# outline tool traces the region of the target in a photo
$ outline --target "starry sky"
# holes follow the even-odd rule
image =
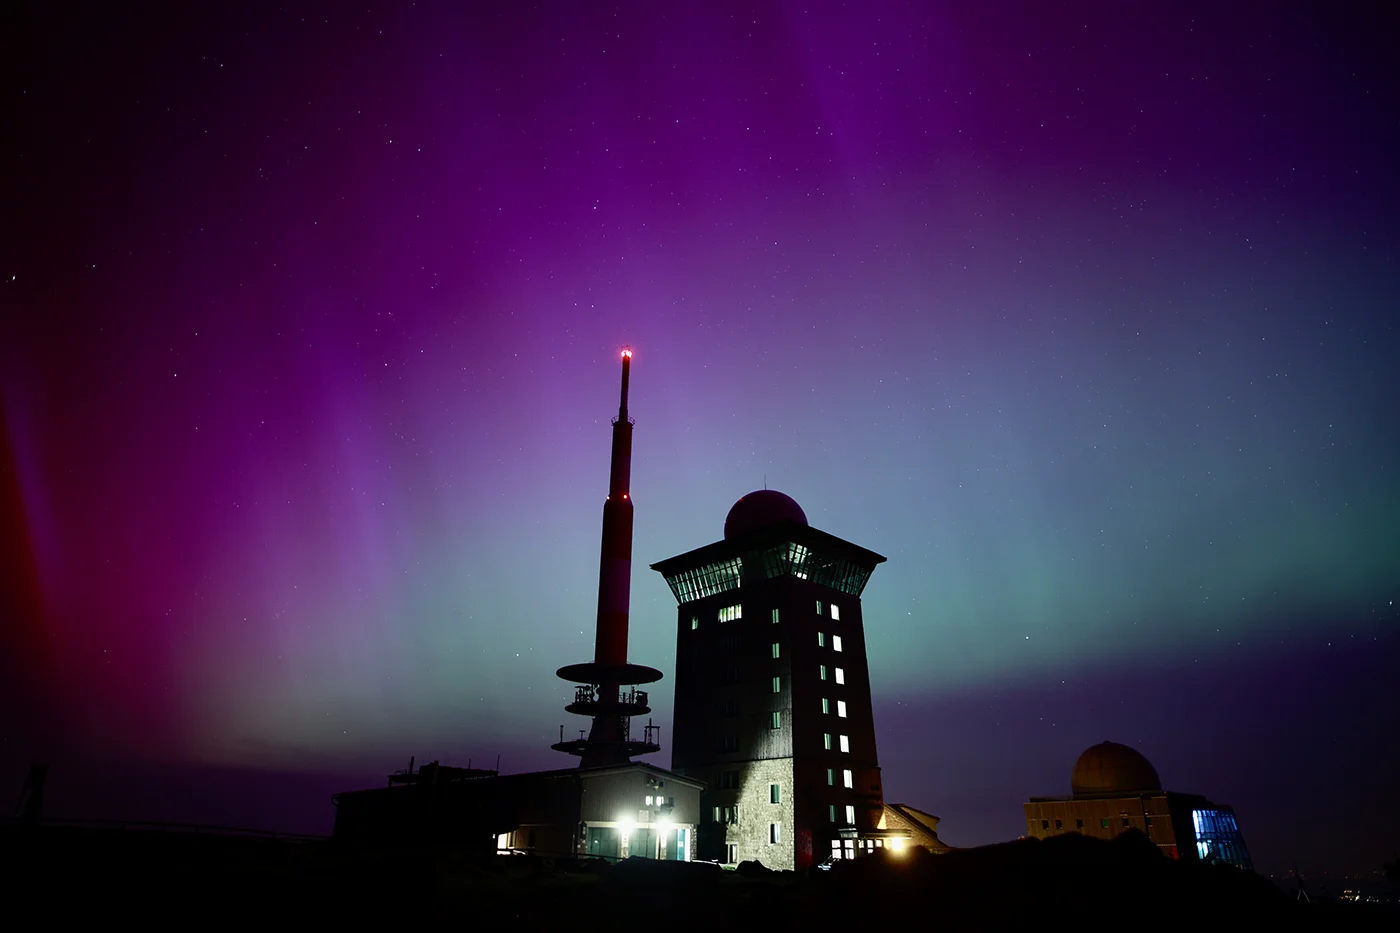
[[[1400,663],[1400,392],[1396,392],[1400,96],[1380,5],[1030,3],[418,3],[20,6],[8,23],[0,328],[6,604],[3,761],[16,792],[28,759],[53,760],[52,813],[203,820],[327,832],[333,814],[322,792],[378,781],[413,756],[520,770],[568,765],[552,750],[571,690],[552,671],[592,656],[600,523],[621,345],[633,345],[635,540],[630,659],[673,670],[675,600],[647,564],[718,539],[732,501],[764,484],[796,497],[815,526],[886,555],[863,599],[886,797],[938,813],[954,846],[1015,838],[1026,796],[1065,793],[1077,753],[1106,738],[1134,745],[1153,761],[1167,786],[1233,803],[1260,868],[1371,872],[1400,845],[1397,667]],[[665,746],[671,705],[666,680],[654,692]]]

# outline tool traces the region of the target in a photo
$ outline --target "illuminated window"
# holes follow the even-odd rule
[[[830,733],[824,733],[823,739],[824,743],[824,750],[832,750],[832,738]]]
[[[853,788],[853,772],[849,769],[845,769],[843,772],[843,786],[849,789]]]
[[[834,671],[835,682],[838,684],[844,685],[845,682],[844,677],[844,668],[837,667]]]
[[[834,770],[833,768],[826,769],[827,781],[827,786],[834,786]]]
[[[847,805],[845,808],[845,820],[848,825],[855,825],[855,809],[853,805]],[[847,841],[847,845],[850,846],[850,841]]]
[[[719,610],[718,618],[719,622],[734,621],[742,618],[742,605],[736,604],[736,605],[725,607]]]
[[[830,710],[829,705],[829,698],[821,698],[822,713],[825,715],[829,714]]]
[[[692,630],[697,630],[699,625],[699,620],[698,616],[693,616],[691,622],[692,622],[691,626]]]
[[[848,736],[844,735],[839,735],[839,745],[841,753],[849,753],[850,749]]]
[[[840,636],[837,636],[833,636],[832,642],[833,650],[837,652],[842,652],[842,640]]]
[[[726,844],[725,864],[735,864],[737,861],[737,844]]]
[[[819,665],[820,675],[820,679],[824,681],[827,679],[827,669],[826,665]]]
[[[818,600],[816,602],[816,614],[820,617],[823,613],[823,605],[822,601]]]
[[[770,726],[771,729],[777,729],[781,728],[781,711],[774,711],[771,713]]]
[[[645,798],[645,805],[649,807],[653,805],[653,796],[648,794]]]
[[[818,631],[817,636],[817,642],[819,647],[825,647],[825,637],[824,633]]]
[[[847,707],[845,701],[837,700],[837,713],[838,717],[845,718],[847,715]]]
[[[1192,811],[1193,828],[1195,832],[1197,856],[1204,862],[1221,861],[1248,870],[1252,870],[1252,863],[1233,812],[1227,808],[1201,809]]]
[[[780,656],[780,643],[772,643],[771,648],[771,655],[773,659],[778,659]]]
[[[775,695],[781,692],[781,678],[775,675],[772,679],[772,691]]]
[[[769,834],[769,844],[781,844],[781,823],[770,823]]]
[[[728,806],[723,808],[724,823],[734,825],[738,825],[738,805],[733,806]]]
[[[772,624],[778,624],[780,620],[780,614],[778,608],[773,608],[771,612],[771,620]]]
[[[774,783],[770,785],[770,803],[775,804],[781,803],[781,793],[780,784]]]
[[[829,804],[829,812],[828,817],[830,822],[835,823],[836,821],[836,804]],[[833,846],[839,858],[839,852],[840,842],[838,841],[833,844]]]
[[[712,809],[712,822],[717,823],[721,821],[721,806],[714,806]]]
[[[830,618],[835,621],[840,621],[840,616],[839,607],[835,604],[830,604]]]

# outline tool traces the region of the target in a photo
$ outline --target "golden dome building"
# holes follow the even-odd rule
[[[1130,746],[1105,741],[1082,752],[1071,776],[1071,795],[1067,797],[1033,797],[1024,804],[1028,835],[1039,839],[1073,832],[1106,840],[1133,829],[1145,834],[1166,855],[1174,859],[1226,862],[1251,871],[1252,864],[1233,809],[1195,794],[1165,791],[1155,768],[1146,757]]]

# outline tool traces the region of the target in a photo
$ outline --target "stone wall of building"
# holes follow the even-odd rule
[[[793,768],[791,758],[779,758],[740,763],[740,790],[738,801],[739,813],[738,822],[726,826],[726,842],[737,846],[737,861],[757,860],[773,870],[789,870],[795,867],[795,837]],[[779,789],[779,803],[772,803],[772,787],[775,783]],[[773,843],[771,835],[773,823],[778,825],[778,841]]]

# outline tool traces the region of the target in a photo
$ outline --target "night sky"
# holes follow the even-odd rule
[[[1400,92],[1384,5],[1243,3],[419,3],[24,5],[6,15],[0,359],[5,560],[1,806],[33,757],[53,762],[50,814],[180,819],[327,832],[334,814],[325,792],[375,783],[410,757],[524,770],[571,763],[550,749],[572,690],[553,670],[592,657],[600,525],[622,344],[631,344],[636,519],[630,659],[666,670],[655,717],[668,747],[676,603],[650,563],[719,539],[732,501],[765,484],[795,497],[815,526],[886,555],[863,597],[885,797],[938,813],[947,843],[981,845],[1024,833],[1023,799],[1066,792],[1078,752],[1106,738],[1136,746],[1171,788],[1233,804],[1260,868],[1373,872],[1400,847],[1400,533],[1400,326]]]

